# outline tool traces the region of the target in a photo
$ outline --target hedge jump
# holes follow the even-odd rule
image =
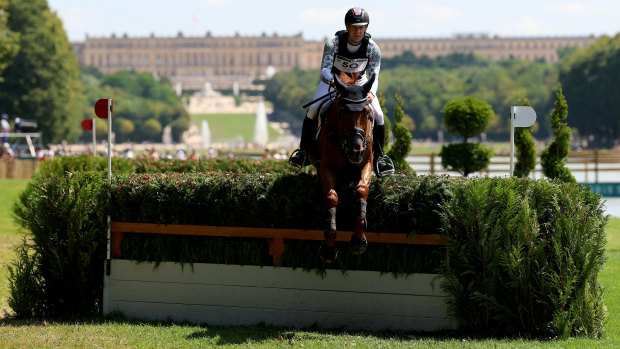
[[[163,320],[168,319],[215,325],[252,325],[262,323],[278,326],[340,328],[374,330],[411,330],[434,331],[456,328],[456,323],[448,314],[445,295],[433,281],[438,275],[417,273],[397,278],[392,275],[375,271],[351,270],[344,273],[338,270],[327,270],[322,276],[288,267],[270,267],[193,263],[191,269],[173,262],[151,263],[136,263],[130,260],[111,259],[111,273],[104,277],[104,314],[117,311],[132,317]],[[323,230],[284,229],[186,225],[165,225],[146,223],[112,222],[111,255],[121,257],[121,244],[124,233],[167,234],[181,236],[201,236],[269,239],[269,252],[276,266],[284,249],[284,239],[324,241]],[[441,234],[418,234],[409,240],[406,234],[366,232],[369,243],[445,246]],[[353,232],[341,231],[338,241],[348,241]]]
[[[324,240],[323,230],[310,230],[242,227],[207,226],[191,225],[165,225],[149,223],[117,222],[112,222],[111,229],[111,255],[121,257],[121,245],[124,233],[137,233],[194,236],[229,237],[244,238],[260,238],[269,239],[269,253],[273,258],[274,265],[278,264],[285,247],[284,239],[309,240]],[[405,233],[365,232],[368,242],[373,243],[418,245],[431,245],[440,246],[446,244],[440,234],[417,234],[410,239]],[[348,231],[339,231],[336,241],[348,241],[354,232]]]

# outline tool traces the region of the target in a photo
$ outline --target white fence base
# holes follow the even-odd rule
[[[137,263],[126,260],[112,260],[111,269],[104,291],[108,304],[104,304],[105,313],[117,311],[129,316],[143,319],[188,321],[213,325],[252,325],[261,323],[277,326],[339,328],[374,330],[409,330],[434,331],[455,328],[455,322],[449,318],[444,296],[440,290],[438,279],[432,287],[433,274],[413,274],[406,277],[395,278],[390,274],[365,271],[349,271],[344,274],[340,271],[328,270],[324,277],[300,269],[212,264],[197,264],[181,266],[177,263],[162,263],[155,269],[153,263]]]

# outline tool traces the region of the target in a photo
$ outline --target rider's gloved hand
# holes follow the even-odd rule
[[[329,68],[323,68],[321,71],[321,81],[329,85],[333,84],[334,77]]]

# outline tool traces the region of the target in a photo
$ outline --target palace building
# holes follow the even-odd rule
[[[175,37],[130,37],[126,35],[103,38],[87,37],[84,42],[72,43],[80,64],[96,67],[106,74],[121,70],[132,69],[139,72],[147,72],[159,77],[166,75],[177,88],[190,89],[201,89],[208,83],[215,88],[230,88],[236,82],[243,88],[250,88],[253,80],[268,78],[275,72],[296,69],[319,71],[324,41],[306,41],[301,34],[290,36],[273,35],[216,37],[207,32],[205,36],[185,37],[181,32]],[[473,53],[492,60],[498,60],[512,58],[532,61],[539,60],[554,62],[558,60],[557,49],[569,46],[585,47],[597,40],[596,36],[572,37],[538,37],[504,38],[492,35],[456,35],[451,38],[407,39],[373,38],[380,46],[383,59],[397,56],[410,50],[417,56],[425,55],[432,58],[453,53]]]

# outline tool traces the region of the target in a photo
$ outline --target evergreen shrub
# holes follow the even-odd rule
[[[443,288],[450,297],[451,310],[468,332],[481,335],[542,337],[567,337],[572,335],[601,336],[605,311],[602,299],[602,288],[598,281],[598,274],[605,262],[604,249],[606,241],[604,227],[607,221],[600,198],[583,186],[512,178],[507,179],[487,178],[469,180],[467,184],[454,187],[452,199],[446,204],[442,214],[443,230],[448,242],[448,257],[442,266]]]
[[[103,276],[103,262],[106,252],[106,215],[109,211],[108,192],[103,175],[92,173],[67,173],[62,176],[54,176],[31,182],[21,196],[14,208],[18,223],[29,231],[30,244],[25,240],[16,249],[17,259],[9,266],[10,278],[10,290],[9,303],[18,317],[41,316],[79,316],[97,312],[101,306],[101,292]]]

